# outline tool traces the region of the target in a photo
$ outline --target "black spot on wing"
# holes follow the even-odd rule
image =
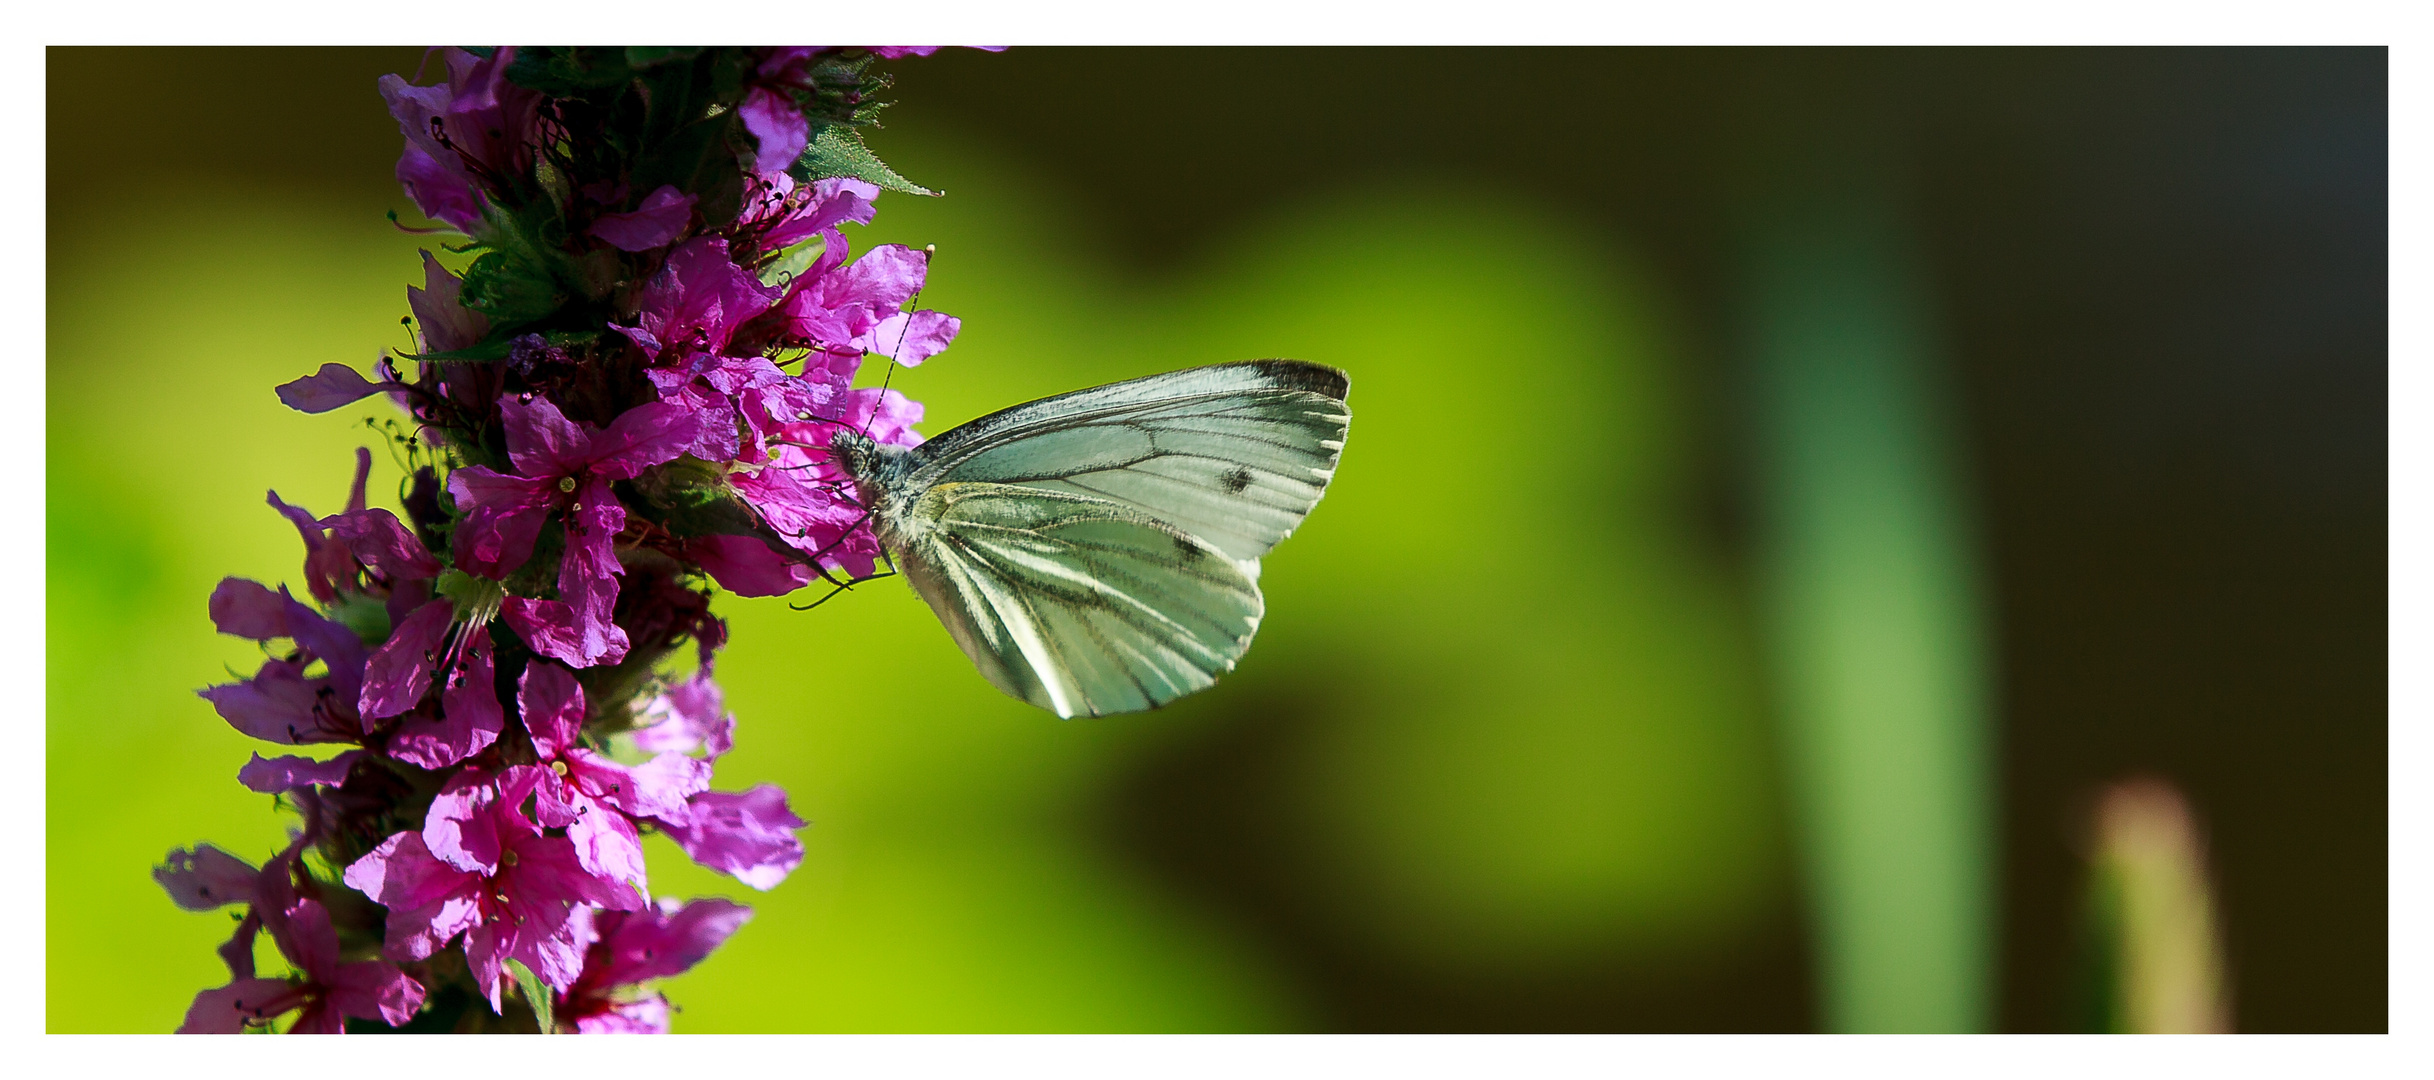
[[[1235,469],[1223,476],[1220,482],[1226,493],[1239,495],[1249,486],[1253,478],[1249,467],[1238,465]]]
[[[1179,559],[1184,562],[1190,562],[1195,561],[1201,557],[1202,551],[1196,542],[1188,536],[1177,534],[1172,537]]]

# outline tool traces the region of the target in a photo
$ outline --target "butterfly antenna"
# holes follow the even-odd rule
[[[879,400],[874,404],[871,416],[867,418],[860,434],[866,438],[870,426],[875,422],[880,406],[884,404],[884,396],[892,382],[892,376],[899,366],[897,359],[909,334],[912,318],[920,294],[918,290],[905,300],[905,305],[900,310],[906,317],[895,346],[886,355],[889,361],[889,368],[883,379]],[[934,255],[935,246],[931,245],[925,250]]]
[[[880,410],[884,404],[884,396],[892,382],[892,375],[898,366],[894,359],[890,357],[888,370],[883,380],[878,399],[874,401],[870,415],[865,421],[858,434],[867,439],[869,429],[875,422]]]
[[[852,585],[874,580],[897,576],[897,572],[891,571],[853,579],[848,582],[840,583],[828,593],[810,604],[801,606],[789,605],[791,610],[800,611],[809,611],[814,609],[843,593],[851,590]]]

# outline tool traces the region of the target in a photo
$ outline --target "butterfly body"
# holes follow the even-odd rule
[[[1144,710],[1207,687],[1247,650],[1265,607],[1257,582],[1259,559],[1303,520],[1331,479],[1349,421],[1344,374],[1321,365],[1271,359],[1190,369],[1042,399],[983,417],[914,448],[883,446],[849,430],[836,435],[830,450],[853,479],[876,536],[984,676],[1006,693],[1068,717]]]

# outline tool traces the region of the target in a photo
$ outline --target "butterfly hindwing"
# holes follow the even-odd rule
[[[901,568],[985,676],[1006,693],[1068,717],[1143,710],[1208,686],[1247,650],[1263,609],[1259,590],[1228,553],[1180,529],[1116,502],[1085,495],[1016,485],[965,482],[936,485],[924,495],[905,534]]]

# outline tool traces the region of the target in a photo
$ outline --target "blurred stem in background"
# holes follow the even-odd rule
[[[1759,505],[1760,596],[1817,959],[1824,1026],[1839,1032],[1963,1032],[1985,1030],[1992,1018],[1992,790],[1978,581],[1937,379],[1940,357],[1897,203],[1868,151],[1877,141],[1824,122],[1770,143],[1742,215],[1742,288],[1747,307]]]
[[[2114,784],[2103,793],[2096,808],[2089,898],[2097,979],[2091,996],[2101,1011],[2091,1028],[2100,1031],[2152,1033],[2217,1033],[2231,1031],[2228,986],[2217,915],[2197,818],[2177,788],[2160,779],[2140,778]]]

